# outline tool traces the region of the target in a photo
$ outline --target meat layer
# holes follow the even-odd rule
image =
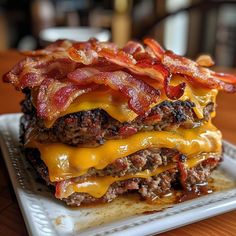
[[[178,168],[174,168],[166,171],[156,176],[153,176],[146,179],[142,178],[135,178],[113,183],[109,188],[106,194],[100,198],[95,198],[85,193],[74,193],[68,197],[62,200],[66,202],[69,205],[78,206],[81,204],[88,204],[98,202],[107,202],[111,201],[120,195],[134,192],[139,193],[142,198],[152,200],[167,194],[175,188],[181,189],[186,191],[190,191],[197,188],[198,185],[206,184],[211,172],[218,164],[221,158],[219,154],[210,153],[203,155],[208,155],[206,160],[194,167],[187,170],[186,174],[187,174],[185,183],[183,185],[181,174]],[[172,162],[179,153],[175,150],[169,149],[155,149],[153,150],[144,150],[118,160],[111,164],[102,171],[98,170],[90,169],[87,174],[73,179],[74,182],[78,181],[89,176],[103,176],[105,175],[120,176],[130,173],[135,173],[141,170],[148,169],[153,170],[160,166],[165,166],[169,163]],[[42,178],[46,181],[48,185],[53,185],[57,184],[49,181],[48,172],[47,168],[40,158],[39,152],[35,149],[29,149],[25,151],[27,157]],[[186,158],[185,156],[181,155],[181,161],[185,162]],[[119,164],[122,160],[126,163],[130,163],[127,165]]]
[[[21,119],[21,139],[24,144],[29,137],[39,142],[45,143],[59,142],[74,146],[79,146],[83,145],[90,146],[97,146],[103,144],[108,139],[117,139],[126,137],[141,131],[150,131],[173,130],[179,127],[190,128],[197,127],[204,121],[209,120],[210,116],[210,113],[214,111],[214,103],[209,103],[204,110],[204,119],[198,119],[193,110],[195,104],[189,101],[165,101],[157,105],[151,109],[150,113],[145,116],[137,117],[134,121],[121,123],[113,118],[103,110],[97,109],[87,111],[83,111],[67,115],[58,119],[51,128],[46,128],[43,120],[39,119],[36,114],[35,109],[32,104],[30,96],[29,96],[22,102],[22,110],[24,114]]]
[[[211,173],[218,165],[218,161],[210,162],[204,161],[195,167],[191,168],[187,171],[187,180],[186,184],[188,188],[182,187],[180,179],[180,175],[177,168],[166,171],[156,176],[145,179],[140,178],[136,178],[130,179],[112,184],[105,195],[100,198],[95,198],[85,193],[74,193],[67,198],[61,199],[67,203],[67,205],[78,206],[81,204],[87,204],[99,202],[109,202],[113,200],[117,197],[124,194],[131,193],[137,193],[144,199],[152,201],[154,199],[162,197],[167,194],[175,190],[193,191],[196,192],[198,191],[198,187],[207,186],[207,182],[209,177]]]

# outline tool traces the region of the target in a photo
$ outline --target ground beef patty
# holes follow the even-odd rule
[[[34,140],[44,143],[60,142],[66,144],[74,146],[84,145],[89,146],[97,146],[103,144],[106,139],[117,139],[126,137],[140,131],[151,131],[174,130],[180,126],[186,128],[191,128],[199,126],[204,121],[209,119],[210,113],[214,111],[214,103],[209,103],[204,110],[204,118],[200,120],[196,116],[193,110],[194,103],[187,101],[165,101],[152,108],[150,113],[146,116],[138,117],[133,121],[129,123],[127,122],[122,123],[114,119],[103,110],[97,109],[69,114],[63,117],[57,119],[52,128],[46,128],[43,121],[37,117],[35,110],[31,102],[30,95],[22,103],[22,110],[24,114],[21,119],[21,139],[23,144],[29,136],[33,136]]]
[[[110,186],[108,190],[104,196],[100,198],[93,197],[88,194],[84,193],[74,193],[68,197],[63,199],[68,205],[74,206],[78,206],[82,204],[98,203],[103,202],[109,202],[113,200],[120,195],[128,193],[139,193],[142,198],[152,200],[158,197],[162,197],[167,194],[171,192],[172,186],[177,180],[177,171],[175,168],[170,171],[166,171],[156,176],[148,178],[149,179],[135,178],[129,179],[124,181],[116,182]]]
[[[206,182],[210,175],[212,170],[217,166],[220,159],[220,154],[208,153],[208,159],[196,166],[187,170],[186,186],[181,186],[181,176],[177,168],[166,171],[158,175],[146,179],[140,178],[135,178],[113,183],[109,188],[106,194],[101,198],[95,198],[85,193],[74,193],[67,198],[63,199],[68,205],[79,206],[81,203],[86,204],[97,202],[107,202],[111,201],[118,196],[127,193],[134,192],[138,192],[142,198],[153,199],[157,197],[160,197],[170,192],[175,187],[189,191],[196,188],[196,186]],[[102,170],[98,170],[90,169],[87,174],[73,179],[75,182],[89,176],[103,176],[107,175],[118,176],[124,176],[125,174],[134,173],[147,169],[153,170],[160,166],[165,166],[172,161],[172,159],[179,153],[175,150],[164,148],[160,149],[148,149],[140,151],[121,159],[119,159]],[[33,166],[44,180],[46,181],[48,185],[54,185],[54,183],[50,182],[48,176],[48,171],[46,166],[40,158],[39,152],[35,149],[26,149],[26,156],[30,161]],[[120,164],[120,160],[129,164]],[[181,161],[184,161],[183,157]]]
[[[139,193],[141,197],[147,200],[153,200],[162,197],[175,189],[183,190],[180,184],[179,174],[177,169],[171,169],[160,174],[146,179],[138,178],[129,179],[124,181],[116,182],[110,186],[107,192],[103,197],[99,198],[95,198],[85,193],[74,193],[68,197],[63,199],[68,205],[74,206],[78,206],[82,204],[87,204],[99,202],[109,202],[111,201],[120,195],[128,193]],[[206,185],[209,177],[211,173],[217,166],[219,162],[213,162],[209,163],[204,161],[196,167],[189,169],[188,173],[187,184],[189,188],[184,191],[196,191],[198,185],[199,186]],[[191,179],[189,176],[191,171]]]
[[[147,170],[153,170],[160,166],[166,166],[179,152],[173,149],[161,148],[162,149],[155,148],[151,148],[153,149],[148,149],[142,150],[125,157],[117,159],[102,170],[97,170],[94,168],[90,168],[87,173],[85,177],[92,176],[111,176],[118,177],[136,173],[142,171]],[[29,149],[25,149],[25,154],[27,158],[38,172],[44,180],[51,184],[48,179],[48,171],[46,166],[42,160],[41,160],[39,151],[37,149],[33,149],[27,148]]]

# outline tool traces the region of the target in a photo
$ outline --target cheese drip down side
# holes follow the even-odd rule
[[[133,178],[148,178],[154,176],[155,176],[173,168],[177,168],[177,164],[175,163],[171,163],[166,166],[162,166],[157,168],[153,171],[147,170],[133,174],[131,174],[121,177],[103,176],[105,177],[89,177],[82,181],[74,182],[76,181],[70,181],[70,180],[65,182],[61,185],[57,186],[56,197],[61,199],[62,198],[66,198],[72,194],[76,192],[79,193],[86,193],[96,198],[100,198],[104,195],[105,195],[107,191],[112,184],[116,182],[125,180]],[[191,158],[185,162],[185,167],[187,168],[191,168],[197,165],[206,159],[207,159],[207,155],[199,155],[199,156]]]
[[[116,160],[116,159],[125,157],[138,151],[149,148],[167,148],[176,149],[180,152],[189,156],[198,154],[204,152],[221,152],[221,133],[209,122],[197,128],[187,129],[178,128],[175,132],[167,131],[163,131],[141,132],[129,137],[130,138],[115,140],[108,140],[103,145],[94,148],[76,147],[69,146],[61,143],[57,143],[43,144],[35,142],[29,144],[29,147],[38,148],[42,159],[48,168],[50,180],[53,182],[80,176],[86,173],[89,168],[102,169]]]
[[[99,108],[104,110],[112,117],[117,120],[121,122],[130,122],[134,120],[138,115],[128,107],[127,99],[118,92],[105,87],[98,90],[87,93],[80,96],[70,105],[66,111],[62,112],[59,116],[60,117],[73,113],[82,111],[86,111]],[[174,85],[184,82],[186,83],[186,87],[183,96],[178,99],[184,101],[188,100],[192,101],[196,105],[193,109],[198,118],[200,119],[204,118],[203,111],[207,104],[211,102],[215,102],[217,91],[216,89],[211,89],[195,88],[184,80],[181,76],[175,76],[171,83]],[[158,82],[151,79],[145,82],[158,89],[161,89],[161,96],[156,104],[152,104],[151,108],[168,99],[165,94],[163,88],[159,88],[160,86]],[[48,128],[52,127],[56,119],[52,120],[45,120],[45,126]],[[214,117],[216,113],[212,112],[212,117]]]

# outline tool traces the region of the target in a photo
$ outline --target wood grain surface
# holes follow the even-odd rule
[[[0,235],[19,236],[27,235],[27,231],[19,208],[17,202],[3,159],[0,156]],[[184,235],[199,235],[203,236],[214,235],[236,235],[236,210],[228,213],[224,214],[176,229],[162,234],[163,236]],[[236,144],[236,94],[227,94],[222,92],[218,95],[217,102],[218,105],[217,110],[217,116],[214,120],[214,124],[222,131],[224,139]],[[23,97],[21,93],[16,91],[12,86],[5,84],[0,81],[0,114],[19,112],[20,108],[19,103]],[[0,52],[0,77],[14,65],[21,57],[16,51],[6,51],[4,52]],[[236,69],[223,69],[231,72],[236,74]]]

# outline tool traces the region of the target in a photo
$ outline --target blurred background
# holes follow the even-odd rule
[[[186,55],[192,58],[196,58],[199,54],[204,53],[211,54],[214,58],[217,66],[225,66],[232,67],[236,66],[236,1],[178,0],[0,0],[0,52],[9,48],[15,48],[21,50],[25,50],[34,49],[45,45],[49,42],[59,38],[68,38],[80,40],[86,40],[90,37],[96,37],[101,40],[112,40],[122,47],[129,39],[141,40],[147,36],[152,36],[168,49],[182,55]]]

